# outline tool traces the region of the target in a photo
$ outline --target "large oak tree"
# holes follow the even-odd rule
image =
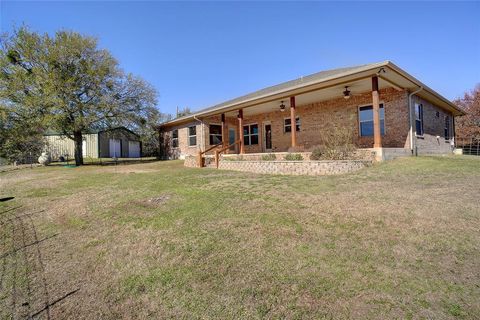
[[[118,126],[133,128],[143,125],[156,105],[156,92],[153,87],[140,78],[123,72],[118,63],[107,50],[99,48],[95,38],[68,31],[59,31],[53,36],[33,32],[24,26],[16,30],[10,35],[3,36],[0,54],[0,105],[18,121],[36,119],[42,127],[57,131],[75,142],[75,160],[77,165],[83,164],[82,147],[82,135],[88,131]]]

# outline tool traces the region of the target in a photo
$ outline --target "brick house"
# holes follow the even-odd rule
[[[360,148],[367,148],[375,152],[379,160],[402,155],[441,153],[451,153],[450,141],[455,135],[454,117],[463,114],[454,104],[391,62],[384,62],[324,71],[266,88],[164,123],[160,127],[161,150],[164,157],[170,159],[196,156],[199,162],[203,154],[211,153],[216,149],[224,153],[237,153],[241,154],[309,151],[322,144],[322,137],[335,127],[346,128],[353,131],[354,143]]]

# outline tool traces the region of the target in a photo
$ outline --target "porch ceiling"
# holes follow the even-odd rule
[[[370,77],[365,79],[359,80],[348,83],[301,94],[295,96],[296,107],[316,102],[326,101],[331,99],[343,97],[343,91],[345,90],[345,86],[348,86],[352,96],[371,91],[371,81]],[[268,102],[250,107],[244,108],[244,116],[249,116],[266,113],[280,111],[279,107],[282,101],[288,109],[290,106],[290,100],[288,98]],[[391,87],[386,81],[380,79],[379,84],[380,89]],[[236,117],[239,111],[235,111],[227,112],[225,116],[232,117]]]

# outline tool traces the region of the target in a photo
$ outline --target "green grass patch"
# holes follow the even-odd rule
[[[54,292],[66,292],[81,285],[81,290],[75,294],[75,303],[61,305],[66,316],[90,318],[279,319],[395,319],[448,318],[473,319],[480,313],[479,273],[480,209],[477,198],[480,193],[480,159],[469,157],[420,157],[399,159],[375,165],[351,174],[316,177],[261,175],[211,169],[184,168],[182,161],[171,161],[111,166],[90,165],[72,169],[57,166],[12,172],[0,173],[2,192],[16,197],[13,204],[0,204],[0,212],[21,204],[18,214],[45,209],[32,217],[40,239],[57,234],[40,245],[48,282]],[[15,270],[14,255],[5,260],[5,289],[0,297],[8,305],[12,304],[9,294],[15,283],[21,295],[25,294],[27,279],[42,279],[39,273],[22,279],[20,269]],[[12,234],[11,225],[0,230],[0,254],[22,245],[22,233]],[[27,227],[26,242],[32,237]],[[42,287],[35,282],[33,290]],[[19,278],[13,282],[15,271]]]

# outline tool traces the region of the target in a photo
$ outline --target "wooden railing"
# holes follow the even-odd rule
[[[217,169],[219,166],[219,157],[221,153],[225,151],[230,149],[232,147],[238,144],[240,144],[240,140],[238,140],[233,143],[220,149],[215,150],[215,164]]]
[[[204,151],[199,151],[197,161],[199,165],[199,167],[204,167],[203,155],[212,150],[218,147],[224,143],[222,142],[219,143],[209,148]]]

